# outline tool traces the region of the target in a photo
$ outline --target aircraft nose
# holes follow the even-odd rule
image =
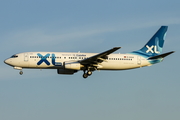
[[[7,60],[8,59],[4,60],[4,63],[7,64]]]
[[[10,59],[6,59],[5,61],[4,59],[4,63],[10,65],[11,65],[11,60]]]

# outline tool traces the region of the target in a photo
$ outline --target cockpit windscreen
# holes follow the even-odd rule
[[[17,58],[19,56],[17,55],[12,55],[11,58]]]

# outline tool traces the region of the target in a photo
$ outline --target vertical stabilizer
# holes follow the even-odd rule
[[[169,26],[161,26],[161,27],[154,35],[147,43],[148,44],[144,44],[146,45],[138,51],[134,51],[133,53],[138,53],[148,56],[154,56],[158,55],[162,53],[162,49],[163,47],[166,34],[168,27]]]

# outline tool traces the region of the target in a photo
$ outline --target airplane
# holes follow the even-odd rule
[[[26,52],[12,55],[12,56],[4,61],[4,63],[11,66],[15,69],[20,70],[19,74],[22,75],[23,73],[22,69],[26,68],[35,69],[57,69],[57,73],[60,74],[71,75],[81,70],[83,71],[83,78],[86,78],[91,75],[96,70],[124,70],[144,67],[146,66],[150,66],[157,63],[162,62],[165,57],[175,52],[176,51],[173,51],[162,54],[162,50],[168,26],[161,26],[160,28],[148,42],[139,50],[135,51],[125,54],[111,54],[114,52],[121,48],[122,47],[115,47],[104,52],[100,53],[92,53],[70,52]]]

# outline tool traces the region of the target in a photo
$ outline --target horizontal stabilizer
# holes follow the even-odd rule
[[[176,51],[173,51],[159,55],[148,58],[148,59],[153,60],[151,59],[156,59],[163,58],[175,52]]]

